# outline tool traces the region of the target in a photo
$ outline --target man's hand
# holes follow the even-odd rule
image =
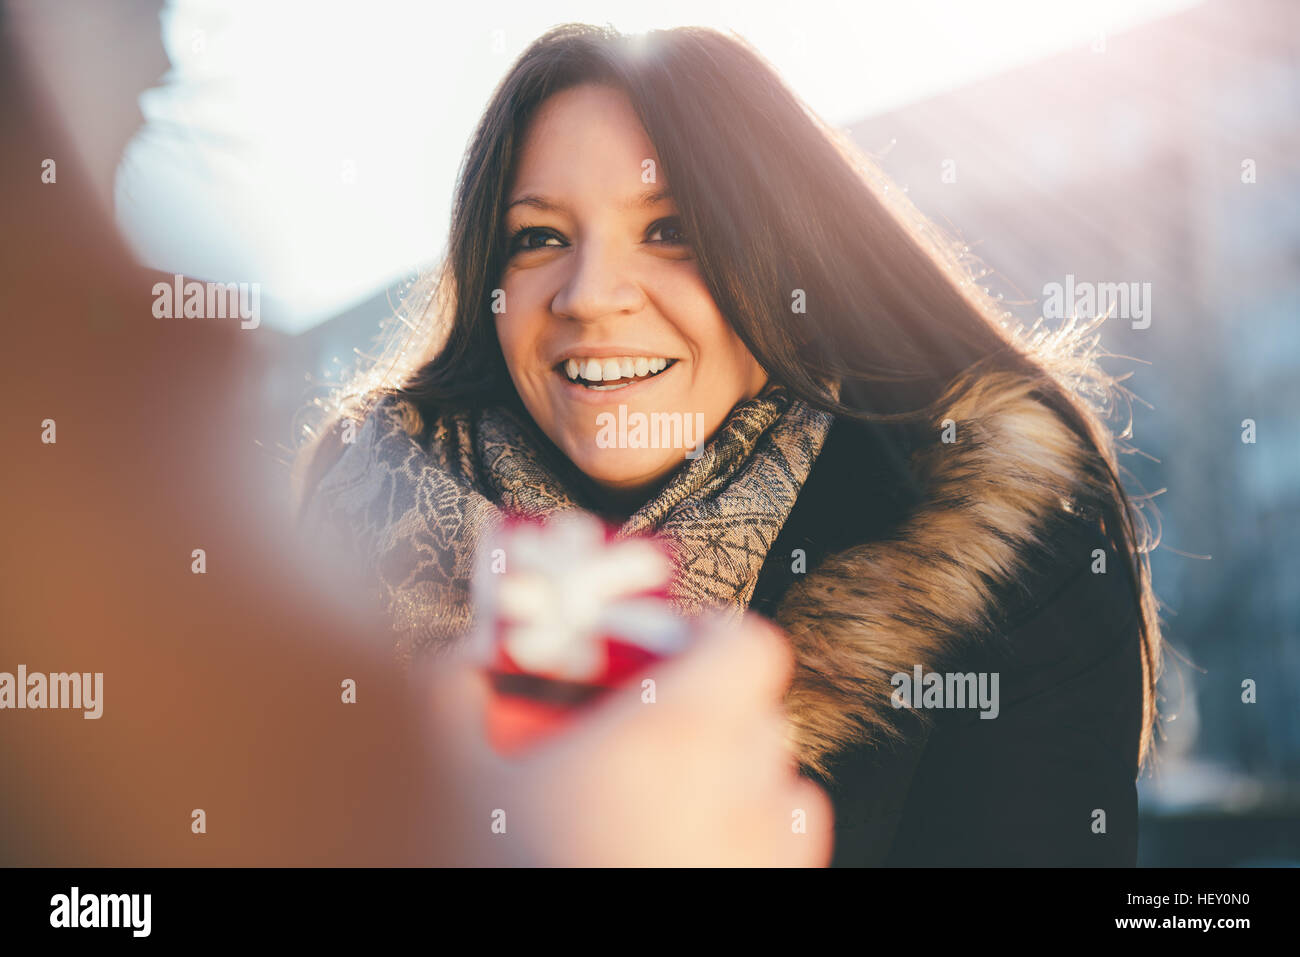
[[[515,759],[502,758],[489,747],[483,726],[489,686],[480,666],[462,655],[433,665],[428,675],[436,760],[442,776],[464,782],[456,804],[439,811],[464,840],[465,862],[554,866],[821,866],[829,862],[832,846],[832,809],[825,792],[798,774],[789,745],[782,700],[794,663],[786,640],[773,625],[749,615],[741,625],[705,623],[692,647],[675,658],[647,667],[644,678],[654,680],[653,701],[639,679],[584,712],[571,727]]]

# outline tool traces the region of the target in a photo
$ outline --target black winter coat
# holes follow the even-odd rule
[[[996,720],[981,719],[976,709],[930,711],[927,725],[906,708],[897,712],[900,741],[852,744],[827,758],[828,788],[836,814],[834,865],[939,865],[1132,866],[1136,863],[1138,761],[1143,701],[1139,608],[1131,575],[1108,542],[1096,510],[1048,516],[1035,544],[1019,548],[1022,572],[995,588],[987,625],[963,637],[942,661],[943,671],[999,673],[1000,712]],[[906,517],[929,506],[910,469],[882,440],[880,428],[838,418],[760,577],[750,608],[773,617],[801,576],[790,559],[795,549],[804,549],[808,574],[814,574],[827,556],[858,544],[896,539]],[[945,594],[923,595],[921,603],[945,603]],[[1097,549],[1105,553],[1105,573],[1098,573]]]

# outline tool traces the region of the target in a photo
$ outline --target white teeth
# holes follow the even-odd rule
[[[642,378],[663,371],[671,361],[663,357],[623,356],[604,359],[590,359],[570,358],[565,361],[563,367],[566,376],[573,381],[585,380],[589,388],[618,388],[623,386],[600,386],[596,384],[622,379]]]

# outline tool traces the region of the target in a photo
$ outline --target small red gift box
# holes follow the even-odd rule
[[[564,728],[587,705],[645,671],[646,666],[680,650],[687,638],[687,623],[672,611],[666,598],[673,565],[666,547],[650,538],[616,539],[615,530],[589,515],[568,512],[545,524],[512,519],[485,546],[475,584],[477,609],[490,642],[486,669],[492,686],[486,721],[490,743],[502,754],[513,754]]]

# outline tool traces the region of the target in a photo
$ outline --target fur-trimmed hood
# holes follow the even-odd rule
[[[1036,395],[1033,382],[1010,374],[992,373],[961,382],[950,391],[933,426],[935,441],[913,455],[911,464],[923,497],[892,535],[831,554],[790,586],[777,607],[776,618],[791,638],[796,658],[795,676],[786,700],[797,754],[804,767],[826,778],[832,757],[855,744],[887,742],[901,735],[891,700],[891,676],[940,661],[996,622],[998,589],[1022,575],[1052,522],[1095,499],[1099,489],[1098,454]]]

